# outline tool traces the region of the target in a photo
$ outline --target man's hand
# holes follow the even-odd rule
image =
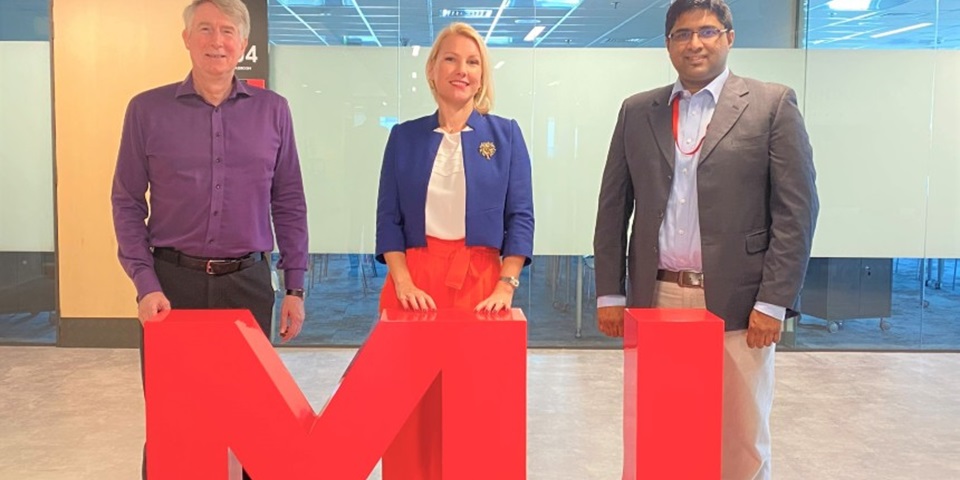
[[[780,341],[781,331],[783,322],[775,318],[754,309],[750,314],[746,340],[749,348],[761,348],[768,347]]]
[[[171,310],[171,305],[169,301],[162,291],[155,291],[148,294],[141,298],[138,304],[138,318],[141,324],[161,312]]]
[[[304,299],[294,295],[286,295],[282,302],[281,308],[280,331],[281,343],[285,343],[297,337],[301,331],[305,316]]]
[[[607,336],[614,337],[623,337],[624,321],[624,316],[625,306],[613,306],[611,307],[602,307],[597,309],[597,321],[598,329]]]

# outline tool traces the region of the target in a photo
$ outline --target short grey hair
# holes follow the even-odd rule
[[[194,0],[183,10],[183,17],[185,29],[190,29],[196,8],[205,3],[210,3],[214,5],[237,25],[243,39],[248,39],[250,31],[250,15],[246,4],[241,0]]]

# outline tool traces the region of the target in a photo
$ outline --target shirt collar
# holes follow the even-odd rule
[[[729,68],[725,68],[723,72],[719,75],[705,87],[700,91],[707,91],[712,97],[715,104],[719,101],[720,94],[730,74]],[[671,103],[675,99],[677,95],[681,95],[686,91],[679,79],[674,83],[674,85],[669,98]]]
[[[462,131],[473,131],[475,126],[479,125],[483,117],[484,116],[475,109],[471,113],[467,120],[465,127]],[[439,112],[438,110],[433,113],[433,120],[435,125],[434,132],[444,133],[444,131],[440,128],[439,123]]]
[[[234,76],[232,83],[231,91],[227,98],[227,99],[231,99],[235,98],[239,95],[245,96],[249,96],[253,95],[256,88],[248,86],[245,82],[239,80]],[[178,86],[175,94],[177,98],[185,96],[194,95],[199,96],[199,94],[196,90],[191,71],[182,82]]]
[[[440,127],[435,127],[434,132],[445,134],[454,135],[456,135],[463,132],[470,132],[474,130],[468,125],[467,125],[459,132],[458,132],[451,134],[445,131]]]

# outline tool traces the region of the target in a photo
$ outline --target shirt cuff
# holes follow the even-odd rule
[[[597,298],[597,308],[612,307],[626,307],[626,297],[622,295],[604,295]]]
[[[305,270],[295,269],[284,270],[284,286],[288,289],[304,289],[304,284]]]
[[[784,321],[786,314],[786,307],[783,307],[763,302],[757,301],[755,304],[754,309],[758,311],[781,321]]]
[[[155,272],[151,269],[144,269],[134,278],[134,283],[137,293],[137,300],[138,302],[149,293],[157,292],[162,290],[160,283]]]

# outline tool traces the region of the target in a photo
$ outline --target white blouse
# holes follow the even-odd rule
[[[466,188],[461,140],[461,132],[448,133],[437,127],[434,132],[443,133],[443,138],[435,158],[428,189],[425,209],[426,235],[445,240],[457,240],[465,238]],[[462,131],[472,131],[471,127],[465,127]]]

